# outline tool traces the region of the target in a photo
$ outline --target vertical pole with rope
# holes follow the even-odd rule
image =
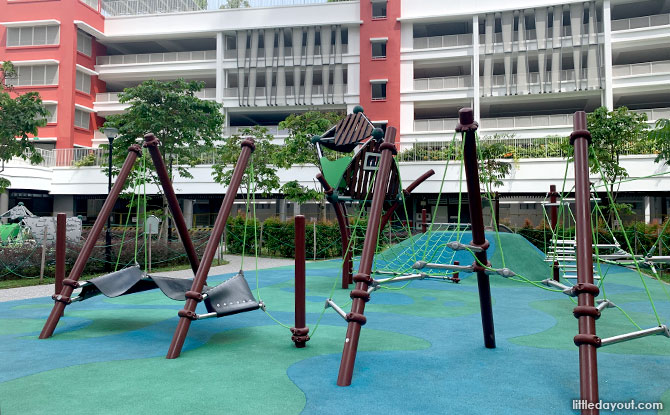
[[[427,231],[427,211],[424,207],[421,212],[421,225],[422,233],[426,233]]]
[[[141,148],[135,144],[129,147],[128,154],[116,180],[99,213],[86,241],[82,247],[68,278],[63,281],[63,287],[60,293],[52,296],[55,302],[54,306],[39,336],[40,339],[45,339],[51,337],[63,313],[65,306],[71,303],[71,297],[73,290],[79,286],[78,281],[82,273],[106,221],[112,210],[121,192],[137,158],[141,153]]]
[[[552,233],[552,235],[556,235],[557,230],[558,218],[558,213],[557,198],[558,194],[556,191],[556,185],[550,185],[550,190],[549,194],[550,198],[550,218]],[[559,265],[558,261],[554,260],[552,265],[553,277],[555,281],[560,281],[559,270]]]
[[[337,382],[337,386],[350,386],[352,378],[361,328],[366,322],[364,314],[365,304],[369,299],[368,287],[374,281],[370,276],[372,269],[374,254],[377,246],[379,229],[383,205],[389,180],[391,165],[394,156],[397,152],[394,142],[396,131],[395,127],[387,127],[386,132],[386,138],[380,147],[381,156],[379,161],[375,178],[372,202],[370,207],[367,227],[358,272],[352,279],[356,284],[355,289],[351,291],[350,296],[352,300],[351,312],[345,316],[348,323],[344,347]]]
[[[171,359],[179,357],[192,320],[197,318],[195,311],[197,304],[203,300],[202,292],[221,237],[223,233],[241,182],[251,155],[255,148],[254,141],[250,139],[244,139],[241,144],[241,152],[236,164],[226,193],[205,249],[190,290],[186,292],[186,302],[183,309],[178,312],[180,318],[168,351],[166,358]]]
[[[574,147],[576,241],[577,267],[578,283],[572,288],[578,296],[578,305],[573,311],[574,316],[578,319],[579,334],[575,335],[574,342],[579,348],[580,384],[580,400],[589,403],[597,403],[599,399],[598,387],[597,350],[602,340],[596,336],[596,326],[595,322],[600,313],[595,306],[595,298],[599,293],[599,289],[593,282],[592,233],[591,221],[588,147],[592,138],[587,128],[586,115],[585,111],[579,111],[574,114],[573,131],[570,137],[570,142]],[[582,415],[599,415],[599,409],[582,409]]]
[[[474,119],[472,108],[462,108],[459,112],[459,123],[456,130],[464,135],[464,143],[463,160],[466,179],[472,235],[472,245],[479,247],[480,251],[475,253],[476,260],[472,269],[477,272],[477,279],[485,348],[495,348],[496,346],[489,277],[484,266],[490,266],[487,259],[487,250],[489,243],[485,238],[481,196],[475,133],[478,127]]]
[[[295,285],[294,289],[295,313],[295,327],[291,328],[292,336],[292,340],[297,348],[304,348],[306,343],[310,339],[308,335],[310,329],[306,326],[305,307],[305,300],[306,286],[305,280],[306,272],[305,268],[306,254],[306,237],[305,218],[302,214],[295,216],[295,235],[294,239],[295,245],[295,264],[294,269]]]

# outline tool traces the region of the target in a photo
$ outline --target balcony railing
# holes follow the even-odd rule
[[[230,3],[226,0],[210,0],[204,1],[182,0],[102,0],[102,11],[105,16],[137,15],[148,14],[178,13],[183,12],[207,10],[216,10],[224,8]],[[290,6],[326,3],[328,0],[247,0],[250,7],[267,7]]]
[[[444,119],[439,118],[437,119],[422,119],[414,120],[414,132],[448,131],[453,131],[458,123],[458,119],[454,118]]]
[[[224,97],[229,98],[234,98],[238,97],[239,92],[237,87],[224,88]],[[324,85],[312,85],[312,96],[322,96],[324,92]],[[255,87],[255,97],[262,98],[266,96],[266,90],[265,86]],[[294,86],[286,86],[286,92],[285,96],[290,97],[295,96]],[[244,96],[249,96],[249,88],[244,86],[243,92]],[[329,94],[334,94],[334,86],[329,84]],[[343,90],[346,91],[347,89],[347,84],[343,84]],[[301,94],[304,93],[304,88],[301,88]]]
[[[481,119],[480,125],[481,129],[506,129],[529,128],[541,128],[545,127],[572,126],[573,114],[555,114],[551,115],[538,115],[526,116],[508,117],[486,118]]]
[[[440,77],[432,78],[422,78],[414,79],[414,91],[434,90],[468,88],[472,87],[472,75],[463,75],[461,76]]]
[[[95,101],[99,103],[119,103],[119,94],[122,92],[106,92],[104,93],[97,93]],[[216,88],[205,88],[196,92],[195,96],[201,99],[207,100],[211,100],[216,99]]]
[[[621,77],[637,75],[647,75],[665,73],[670,73],[670,60],[666,60],[664,61],[657,61],[624,65],[614,65],[612,69],[613,73],[613,77]]]
[[[216,50],[208,50],[206,51],[197,51],[175,52],[138,54],[120,55],[98,56],[96,60],[97,65],[112,65],[135,64],[167,63],[174,62],[205,61],[216,59]]]
[[[650,122],[655,122],[662,118],[666,119],[670,119],[670,108],[656,108],[652,109],[648,109],[630,110],[633,112],[639,113],[643,113],[647,114],[648,120]]]
[[[414,38],[413,43],[413,48],[416,49],[439,48],[444,48],[465,46],[472,45],[472,33],[466,34],[449,35],[428,37],[422,37]]]
[[[224,59],[237,59],[237,50],[235,49],[224,50]],[[286,58],[293,58],[293,47],[284,47],[284,54]],[[264,59],[265,53],[265,48],[258,48],[258,59]],[[314,56],[318,56],[321,55],[321,45],[315,45]],[[342,44],[342,54],[348,54],[348,44]],[[273,57],[277,58],[279,54],[279,48],[274,48],[273,53]],[[305,56],[307,47],[303,46],[301,52],[301,56]]]
[[[626,19],[614,20],[611,23],[611,31],[617,31],[660,26],[670,25],[670,14],[659,14],[657,15],[652,15]]]

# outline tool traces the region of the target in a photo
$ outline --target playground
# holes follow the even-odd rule
[[[0,342],[3,353],[0,389],[2,414],[52,413],[56,405],[73,414],[110,413],[181,413],[192,410],[217,413],[306,413],[315,414],[380,413],[395,414],[414,413],[569,414],[579,394],[577,349],[572,340],[577,326],[566,296],[500,278],[492,278],[493,311],[496,319],[497,349],[485,349],[482,343],[475,274],[462,272],[460,284],[417,280],[401,291],[378,291],[367,307],[368,322],[360,343],[354,383],[347,389],[335,384],[346,322],[334,313],[327,313],[305,348],[295,349],[289,332],[259,310],[200,322],[192,327],[180,359],[164,359],[177,320],[175,303],[156,290],[117,298],[95,297],[68,310],[53,338],[44,341],[36,339],[53,302],[48,298],[0,303],[3,317]],[[664,338],[651,337],[608,347],[599,353],[601,398],[605,401],[630,401],[662,402],[670,408],[670,348]],[[612,266],[607,272],[609,297],[641,323],[653,324],[638,275],[627,268]],[[291,324],[293,317],[293,266],[258,271],[260,292],[274,318]],[[311,326],[320,317],[334,279],[338,279],[341,260],[307,263],[307,321]],[[535,278],[547,273],[543,254],[519,235],[501,233],[507,265]],[[622,314],[613,311],[598,321],[601,336],[613,335],[629,330],[630,324]],[[348,302],[349,291],[337,289],[333,299],[340,304]],[[658,285],[651,286],[653,298],[668,300]],[[660,314],[670,315],[670,301],[658,304]],[[493,252],[499,252],[494,234],[487,234]],[[255,274],[247,272],[247,280],[255,293]],[[499,267],[501,257],[494,254],[490,262]],[[214,285],[232,275],[210,278]]]
[[[320,158],[321,172],[317,177],[337,215],[342,247],[342,259],[306,262],[305,217],[295,216],[294,265],[270,269],[249,269],[226,275],[209,275],[237,193],[249,164],[252,177],[254,140],[245,139],[225,197],[202,256],[196,252],[166,170],[156,137],[147,133],[143,149],[133,144],[115,183],[70,272],[65,276],[65,214],[56,219],[56,286],[54,296],[1,303],[0,346],[7,357],[0,362],[0,409],[3,413],[32,414],[63,410],[69,413],[181,413],[194,410],[218,413],[385,413],[599,414],[598,408],[575,406],[575,402],[662,404],[647,413],[670,413],[670,329],[670,286],[661,280],[657,271],[670,257],[654,255],[659,239],[644,256],[635,254],[628,236],[610,241],[592,227],[604,214],[589,182],[587,159],[589,136],[584,112],[576,112],[573,131],[575,187],[552,187],[543,205],[547,221],[544,253],[520,234],[502,232],[495,223],[485,231],[479,178],[476,129],[471,109],[461,109],[457,129],[462,135],[462,180],[467,185],[469,223],[458,222],[445,228],[424,221],[422,232],[413,232],[407,220],[405,199],[435,171],[429,170],[409,184],[402,184],[395,158],[395,128],[375,129],[359,107],[332,128],[311,140]],[[139,264],[135,237],[135,263],[87,281],[79,280],[109,214],[139,156],[145,166],[150,153],[194,276],[189,278],[151,274]],[[381,243],[381,235],[395,223],[405,234],[403,241]],[[258,246],[256,227],[248,230],[245,220],[242,246]],[[575,222],[575,234],[558,231],[558,218]],[[255,218],[252,179],[245,212]],[[354,154],[330,161],[323,149]],[[259,260],[257,251],[247,253],[247,265]],[[620,413],[639,413],[639,407],[622,406]],[[365,217],[365,232],[361,238],[357,225]],[[491,191],[483,192],[491,207]]]

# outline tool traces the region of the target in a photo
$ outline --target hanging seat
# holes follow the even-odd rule
[[[207,291],[204,302],[209,313],[216,313],[216,317],[221,317],[258,309],[263,306],[255,299],[251,291],[242,271],[241,270],[238,274]]]

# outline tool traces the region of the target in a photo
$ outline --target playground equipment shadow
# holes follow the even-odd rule
[[[570,297],[492,275],[491,280],[498,348],[484,349],[475,276],[463,273],[461,284],[417,280],[401,290],[381,290],[374,293],[365,311],[369,322],[364,326],[352,386],[343,389],[335,384],[347,324],[329,308],[305,349],[294,348],[290,332],[259,311],[193,323],[181,357],[172,361],[164,358],[177,321],[176,313],[183,305],[168,299],[157,290],[111,299],[101,296],[69,306],[52,339],[36,339],[53,303],[50,297],[0,303],[0,408],[2,414],[68,413],[73,414],[180,414],[188,412],[227,414],[400,414],[415,413],[438,414],[572,414],[572,400],[579,397],[578,352],[571,340],[578,330]],[[607,347],[599,351],[600,390],[603,401],[664,402],[665,414],[670,413],[670,339],[655,336]],[[606,281],[608,297],[644,328],[657,325],[639,275],[620,267],[608,267]],[[257,286],[271,316],[292,327],[293,313],[293,268],[289,266],[258,271],[258,286],[254,271],[245,274],[255,295]],[[307,322],[313,328],[321,314],[326,297],[343,306],[349,301],[349,291],[339,289],[340,261],[326,261],[307,264]],[[540,252],[518,235],[501,235],[506,266],[532,280],[547,278],[550,272]],[[597,323],[598,333],[607,336],[637,330],[618,309],[606,309]],[[670,323],[670,288],[646,279],[660,316]],[[492,265],[499,266],[502,260],[493,235],[489,235]],[[221,275],[210,280],[214,285],[231,275]],[[410,260],[419,259],[422,254],[415,249]]]

